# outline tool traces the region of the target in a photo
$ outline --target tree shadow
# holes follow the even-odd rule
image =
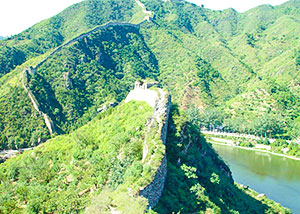
[[[184,113],[180,112],[175,104],[172,109],[169,121],[168,132],[166,145],[168,162],[168,172],[164,190],[159,203],[155,209],[159,213],[197,213],[201,212],[220,213],[230,213],[234,212],[243,213],[265,213],[271,210],[269,206],[254,198],[249,195],[235,185],[229,168],[218,156],[214,150],[205,140],[201,135],[199,129],[187,121],[185,119]]]

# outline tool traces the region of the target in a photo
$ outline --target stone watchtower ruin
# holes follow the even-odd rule
[[[137,81],[136,80],[134,90],[140,90],[138,89],[142,90],[146,90],[148,88],[148,84],[145,82],[146,83]]]
[[[149,82],[136,81],[134,86],[134,90],[140,90],[138,89],[142,90],[146,90],[154,86],[156,86],[160,87],[160,84],[159,83],[155,81]]]

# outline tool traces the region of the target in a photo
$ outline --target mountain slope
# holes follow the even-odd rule
[[[256,124],[252,120],[257,116],[259,109],[264,109],[260,114],[273,117],[270,111],[281,110],[275,114],[280,120],[281,127],[277,131],[261,130],[272,135],[291,135],[295,139],[299,134],[291,131],[297,124],[296,119],[299,115],[299,110],[291,107],[299,102],[297,63],[299,46],[297,46],[299,26],[298,18],[299,2],[295,1],[275,7],[262,6],[240,14],[233,10],[213,11],[182,1],[163,2],[159,1],[145,1],[146,6],[155,13],[154,21],[141,25],[140,30],[129,27],[112,27],[118,35],[113,35],[113,41],[107,38],[112,37],[108,29],[97,30],[87,37],[63,47],[47,59],[35,76],[29,80],[30,87],[42,107],[43,112],[48,114],[55,123],[57,133],[65,133],[82,125],[93,117],[100,106],[106,102],[111,102],[123,99],[134,79],[148,77],[157,79],[170,90],[176,102],[186,109],[197,107],[202,112],[209,108],[215,108],[225,116],[221,122],[226,129],[234,131],[242,131],[237,129],[241,123],[250,125],[246,129],[255,135]],[[87,9],[94,4],[98,8],[111,6],[99,1],[86,1],[82,4],[74,5],[57,16],[64,16],[64,22],[79,22],[89,17],[94,18],[101,14],[91,15]],[[0,63],[8,70],[27,58],[18,49],[20,42],[12,38],[5,42],[6,46],[2,49],[5,53]],[[2,77],[0,82],[5,94],[10,86],[21,87],[20,82],[16,78],[25,66],[36,66],[46,54],[33,58],[15,70],[13,74]],[[143,17],[139,14],[142,10],[133,0],[124,7],[133,9],[121,14],[124,19],[134,22],[132,17]],[[40,23],[27,32],[29,36],[40,35],[35,33],[45,23]],[[108,10],[99,21],[108,20],[109,14],[124,9],[120,6],[117,10]],[[293,98],[292,104],[283,105],[282,94]],[[4,130],[2,136],[4,148],[10,135]],[[243,97],[258,97],[256,101],[238,101]],[[78,18],[70,20],[73,11],[86,11],[78,14]],[[10,123],[18,120],[14,119],[2,123],[4,127],[14,127]],[[26,136],[15,135],[28,142],[32,131]],[[88,69],[96,71],[86,75],[78,75],[81,71],[89,72]],[[271,108],[264,108],[264,102],[270,102]],[[63,24],[60,29],[64,31],[71,31]],[[269,92],[264,97],[260,96],[259,91]],[[26,51],[33,52],[30,47],[26,45]],[[242,110],[231,110],[240,105]],[[96,42],[99,35],[103,43]],[[104,89],[99,90],[100,84],[105,85]],[[95,81],[87,81],[92,75]],[[116,95],[110,94],[109,90],[113,90]],[[104,73],[114,74],[103,77]],[[125,51],[120,51],[118,47],[123,47]],[[1,106],[3,112],[8,110]],[[132,33],[137,36],[129,37]],[[77,33],[84,31],[79,29]],[[24,42],[30,41],[24,38]]]
[[[257,200],[255,192],[240,189],[234,185],[230,170],[201,136],[198,128],[188,121],[186,116],[174,106],[168,131],[156,130],[163,127],[159,124],[153,124],[149,122],[154,110],[144,102],[131,101],[127,104],[122,104],[101,114],[86,125],[71,134],[56,137],[32,150],[11,159],[0,165],[0,189],[2,193],[0,198],[1,204],[0,209],[2,213],[23,212],[42,212],[65,213],[75,212],[98,213],[110,213],[114,211],[122,213],[146,213],[148,201],[141,194],[142,187],[151,183],[160,163],[162,164],[164,153],[164,146],[156,136],[168,133],[167,143],[168,173],[165,189],[159,204],[155,210],[159,213],[165,213],[170,211],[187,213],[204,211],[211,212],[233,213],[237,211],[244,213],[249,210],[256,213],[267,212],[277,213],[278,212],[289,213],[289,211],[267,199]],[[151,142],[156,141],[156,149],[149,151],[150,159],[142,160],[144,140],[151,146]],[[156,191],[149,194],[158,197]],[[169,118],[161,118],[163,122]]]
[[[47,114],[54,123],[54,128],[56,133],[66,133],[83,125],[97,115],[97,109],[106,104],[113,102],[119,102],[124,99],[130,87],[136,79],[143,78],[149,78],[156,79],[158,74],[157,62],[155,57],[151,52],[145,43],[137,28],[133,26],[113,26],[105,29],[97,31],[86,37],[80,40],[62,48],[60,51],[53,55],[32,74],[28,73],[25,79],[22,74],[14,81],[12,87],[22,91],[22,81],[25,81],[28,86],[29,91],[34,95],[42,112]],[[35,130],[25,128],[33,123],[26,118],[14,118],[7,121],[7,117],[1,120],[2,126],[2,148],[16,148],[20,143],[15,140],[9,144],[5,138],[16,137],[21,138],[25,147],[30,145],[29,141]],[[20,104],[19,108],[15,109],[2,104],[0,109],[4,112],[10,111],[14,114],[18,114],[19,110],[25,108],[24,104]],[[1,78],[3,82],[2,88],[4,93],[10,86],[9,76],[13,76],[13,74],[9,74]],[[14,124],[20,120],[20,126],[28,132],[21,134],[17,131],[13,137]],[[43,141],[49,137],[49,134],[42,134],[38,131],[37,138]],[[8,93],[5,99],[12,96],[12,93]],[[22,71],[22,67],[14,72]],[[14,104],[8,101],[9,106]],[[32,111],[31,116],[37,113]],[[4,98],[5,93],[1,94]],[[7,80],[3,79],[7,76]]]
[[[109,188],[114,192],[121,183],[124,187],[130,184],[134,192],[137,187],[143,186],[148,181],[153,165],[147,168],[147,172],[143,172],[143,165],[141,164],[143,139],[142,139],[146,132],[146,120],[152,115],[153,109],[147,103],[130,101],[130,103],[123,104],[115,109],[111,109],[100,115],[91,122],[69,135],[57,137],[41,145],[36,148],[6,162],[0,167],[1,213],[22,212],[51,212],[58,213],[81,212],[90,204],[91,198],[99,194],[103,189]],[[131,118],[135,118],[134,122]],[[150,138],[155,136],[147,136]]]
[[[21,33],[0,42],[0,46],[4,46],[9,49],[14,49],[12,50],[0,50],[0,61],[2,61],[4,56],[9,65],[0,67],[0,77],[7,73],[30,58],[43,54],[81,34],[97,26],[105,24],[110,21],[121,22],[126,22],[139,23],[145,18],[137,14],[142,13],[142,9],[133,1],[126,2],[119,0],[108,1],[98,0],[88,0],[71,6],[59,14],[49,19],[43,21],[37,24]],[[14,55],[8,54],[12,51],[20,56],[18,56],[19,61],[16,62]]]
[[[221,113],[223,120],[204,125],[208,127],[220,124],[227,130],[238,132],[250,132],[254,134],[262,133],[271,136],[282,136],[295,139],[300,133],[289,136],[300,112],[296,107],[299,102],[298,72],[299,28],[299,1],[295,1],[275,7],[264,5],[240,14],[233,10],[213,11],[182,1],[145,1],[146,6],[156,13],[153,23],[142,29],[149,47],[157,57],[161,74],[161,80],[184,108],[199,108],[202,115],[205,109],[212,109]],[[280,126],[264,128],[257,132],[257,121],[253,120],[262,114],[266,118],[272,118],[267,122],[275,124],[271,119],[275,117]],[[199,63],[194,59],[200,57],[212,66],[205,68],[206,74],[201,76],[196,67]],[[247,96],[252,100],[236,103],[236,100]],[[271,108],[264,108],[266,102],[270,102]],[[290,101],[286,102],[284,97],[293,97]],[[232,108],[240,108],[245,110],[232,111]],[[265,96],[261,96],[260,91],[266,91]],[[206,87],[200,87],[198,82],[202,83]],[[245,129],[235,128],[249,126]],[[165,34],[163,38],[159,36]]]
[[[155,79],[158,73],[157,64],[155,57],[148,49],[137,29],[133,27],[114,26],[94,33],[64,48],[56,54],[52,56],[29,77],[28,85],[40,104],[42,111],[47,113],[53,121],[56,126],[58,133],[63,132],[68,132],[71,126],[78,126],[82,125],[92,118],[97,113],[97,109],[106,102],[119,102],[125,98],[127,92],[136,79],[143,78],[141,79],[150,78]]]
[[[82,210],[90,203],[91,212],[103,208],[110,212],[118,203],[124,210],[131,200],[127,198],[127,187],[116,192],[102,180],[90,181],[108,187],[92,203],[85,194],[90,188],[79,182],[81,174],[75,170],[86,170],[85,161],[94,157],[96,149],[105,157],[106,148],[98,149],[93,142],[79,139],[88,145],[76,154],[63,149],[65,145],[77,149],[78,143],[72,134],[52,138],[57,135],[70,133],[93,119],[92,124],[98,120],[96,116],[107,105],[113,105],[123,100],[136,80],[148,78],[156,80],[171,93],[175,100],[174,104],[199,120],[196,125],[211,127],[219,126],[231,131],[292,138],[299,138],[300,98],[298,71],[300,67],[299,29],[299,0],[295,0],[276,7],[262,6],[241,14],[231,9],[223,11],[214,11],[183,1],[143,0],[148,10],[154,11],[153,20],[132,26],[145,18],[141,8],[133,1],[112,1],[88,0],[71,7],[60,14],[36,25],[20,34],[0,42],[0,64],[1,68],[0,87],[0,136],[2,149],[26,147],[39,144],[52,137],[44,146],[37,147],[38,155],[27,153],[1,165],[4,195],[2,200],[6,207],[3,212],[8,212],[12,209],[46,209],[50,212],[57,209]],[[255,198],[255,193],[249,191],[250,196],[233,184],[228,168],[202,139],[197,128],[183,117],[175,113],[174,123],[169,130],[168,150],[170,175],[167,179],[165,191],[157,210],[163,213],[167,210],[188,212],[200,211],[229,213],[236,211],[245,212],[253,206],[253,212],[284,212],[281,207],[265,199],[261,202]],[[114,158],[120,154],[119,143],[123,141],[123,132],[100,134],[101,126],[91,127],[87,125],[73,133],[82,133],[88,137],[110,138],[116,137],[117,148],[113,152],[114,156],[109,156],[107,167],[101,168],[105,176],[110,176],[105,170],[112,168],[117,173],[112,180],[119,180],[128,168],[125,162],[120,163]],[[36,188],[38,182],[32,178],[39,175],[38,162],[46,174],[52,159],[65,166],[50,169],[53,183],[41,177],[46,196]],[[48,115],[53,122],[55,132],[51,135],[43,119],[43,115]],[[144,211],[146,204],[142,198],[131,204]],[[116,115],[105,122],[118,130],[117,123],[118,119]],[[141,166],[137,163],[129,176],[140,176]],[[72,180],[68,173],[60,177],[59,170],[63,168],[74,172]],[[71,155],[75,155],[81,165],[74,167],[71,163]],[[65,204],[64,198],[68,195],[74,196],[73,204]],[[34,173],[27,175],[26,166],[20,162],[28,163]],[[126,22],[126,24],[104,25],[109,21]],[[37,102],[41,112],[35,112],[32,100]],[[24,190],[22,186],[23,182],[29,182],[31,186]],[[52,192],[58,193],[61,200],[56,200]],[[127,118],[128,124],[134,124],[132,118]],[[11,198],[19,190],[18,199]],[[182,181],[182,187],[173,177]],[[17,178],[18,182],[14,183],[11,177]],[[174,186],[178,187],[179,192],[174,192]],[[50,153],[49,159],[43,148]],[[36,191],[45,196],[40,198]],[[132,131],[140,132],[132,126]],[[143,137],[138,135],[137,142]],[[59,158],[66,157],[66,162]],[[17,169],[20,164],[25,167]],[[90,136],[92,131],[96,136]],[[64,186],[56,188],[58,184]]]
[[[199,127],[195,126],[182,111],[178,110],[175,105],[171,113],[169,124],[166,148],[168,160],[168,173],[164,191],[159,204],[155,209],[158,213],[245,213],[289,213],[290,211],[281,207],[281,206],[266,198],[260,199],[256,196],[259,194],[251,190],[242,188],[238,185],[234,184],[230,169],[218,156],[213,149],[200,134]]]

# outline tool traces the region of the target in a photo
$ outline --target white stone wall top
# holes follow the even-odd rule
[[[155,91],[148,89],[138,88],[133,90],[128,94],[128,95],[125,100],[125,103],[127,103],[132,100],[139,101],[143,101],[147,102],[150,106],[154,107],[156,102],[159,98],[158,93]]]

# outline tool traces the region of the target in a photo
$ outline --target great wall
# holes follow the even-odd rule
[[[150,128],[152,123],[157,123],[158,127],[157,134],[159,134],[159,138],[165,146],[166,142],[169,112],[171,108],[171,97],[161,89],[157,89],[158,91],[147,89],[154,84],[144,84],[136,83],[134,89],[128,95],[125,102],[132,100],[146,101],[150,106],[154,107],[154,112],[152,117],[148,124]],[[34,109],[42,115],[50,134],[53,134],[55,130],[54,125],[50,117],[40,109],[40,106],[36,98],[28,86],[28,75],[34,75],[37,70],[52,56],[58,52],[64,47],[68,46],[73,43],[88,36],[97,31],[109,28],[115,26],[129,26],[138,28],[141,25],[146,22],[150,22],[154,14],[152,11],[147,11],[146,7],[139,0],[135,0],[137,4],[141,7],[145,15],[144,20],[137,24],[117,22],[111,22],[95,28],[86,33],[84,33],[65,43],[58,47],[34,67],[26,68],[23,73],[22,85],[33,105]],[[167,173],[167,161],[166,152],[164,148],[163,154],[164,154],[156,171],[152,181],[147,185],[141,188],[138,195],[145,197],[148,201],[150,208],[155,207],[159,200],[163,191]],[[143,147],[143,157],[142,162],[145,164],[152,164],[152,155],[147,163],[144,162],[149,154],[147,142],[145,140]],[[153,139],[152,143],[156,143]]]
[[[38,111],[39,113],[43,118],[48,129],[50,134],[52,135],[54,133],[55,129],[53,122],[46,112],[44,112],[38,107],[40,106],[34,94],[29,88],[27,82],[28,84],[28,75],[34,75],[38,68],[39,68],[52,56],[56,53],[60,51],[64,47],[68,46],[73,43],[88,36],[97,31],[109,28],[109,27],[118,26],[129,26],[138,28],[141,25],[146,22],[151,22],[151,17],[155,14],[151,11],[147,11],[146,7],[139,0],[135,0],[137,4],[137,5],[141,7],[145,16],[143,20],[140,23],[136,24],[129,23],[115,22],[109,22],[103,25],[97,27],[93,29],[86,33],[84,33],[67,42],[63,44],[58,47],[47,56],[39,63],[34,67],[26,68],[23,72],[22,85],[28,96],[34,107],[34,109]]]
[[[171,107],[171,98],[169,94],[163,90],[159,88],[153,89],[148,89],[156,84],[150,83],[144,83],[136,82],[134,90],[130,91],[130,92],[125,100],[125,103],[132,100],[143,101],[147,102],[150,106],[154,107],[153,117],[148,121],[147,125],[150,129],[154,127],[153,124],[156,123],[158,124],[158,128],[157,133],[160,139],[165,146],[166,144],[167,131],[169,114]],[[166,150],[164,149],[162,158],[159,165],[154,177],[150,184],[140,189],[139,195],[147,198],[150,207],[154,207],[158,202],[163,190],[167,174],[167,163]],[[145,164],[152,165],[152,156],[148,150],[148,146],[147,137],[145,137],[145,141],[143,147],[143,154],[142,163]],[[156,147],[158,146],[153,138],[152,141]],[[155,149],[154,154],[157,152]],[[147,162],[144,160],[149,159]]]

